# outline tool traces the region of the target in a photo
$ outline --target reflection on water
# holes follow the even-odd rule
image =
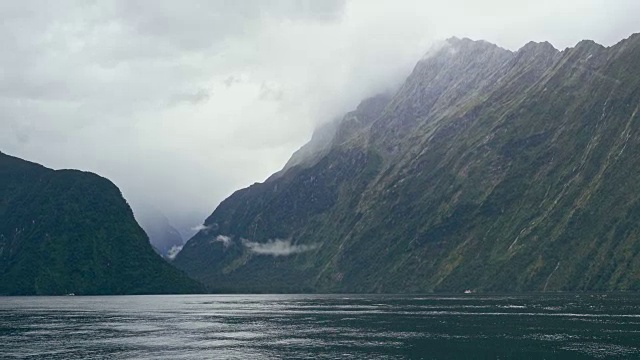
[[[74,297],[0,297],[0,359],[109,359],[118,358],[141,359],[186,359],[203,358],[226,359],[270,359],[274,358],[319,359],[365,358],[392,359],[543,358],[547,359],[618,358],[640,358],[640,297],[635,295],[564,295],[498,296],[466,295],[455,296],[245,295]]]

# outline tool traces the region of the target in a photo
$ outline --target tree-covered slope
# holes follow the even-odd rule
[[[415,292],[476,290],[495,291],[640,290],[640,153],[640,35],[635,35],[608,49],[588,40],[560,52],[547,43],[530,43],[515,53],[485,42],[454,38],[422,58],[402,87],[375,115],[353,112],[336,127],[335,136],[307,161],[300,161],[260,184],[239,191],[227,198],[204,223],[209,227],[192,238],[175,260],[176,265],[214,288],[237,291]]]
[[[154,253],[145,234],[135,221],[132,212],[116,186],[109,181],[94,174],[72,170],[55,171],[42,166],[0,153],[0,291],[2,295],[105,294],[181,293],[201,291],[201,286],[167,263]]]

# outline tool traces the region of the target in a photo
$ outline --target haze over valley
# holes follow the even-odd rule
[[[1,201],[0,252],[3,294],[85,294],[177,292],[301,292],[624,291],[640,289],[640,253],[637,169],[640,47],[636,18],[640,5],[633,1],[543,1],[535,4],[499,1],[471,2],[374,2],[357,1],[195,2],[190,3],[118,1],[3,4],[0,110]]]
[[[0,151],[57,169],[70,168],[92,171],[112,180],[121,190],[148,234],[170,226],[180,233],[182,241],[187,241],[212,210],[234,191],[263,180],[282,168],[294,151],[307,142],[317,125],[339,119],[368,96],[398,90],[419,59],[434,45],[453,36],[489,41],[514,52],[530,41],[548,41],[560,51],[588,38],[608,47],[638,31],[636,14],[640,12],[638,1],[540,1],[536,2],[491,0],[434,2],[309,1],[245,2],[199,1],[180,4],[169,2],[108,1],[91,3],[25,1],[1,4],[3,54],[0,58],[2,84],[0,114]]]

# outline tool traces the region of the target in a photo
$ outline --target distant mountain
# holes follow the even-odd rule
[[[420,60],[402,87],[391,97],[366,102],[331,128],[331,135],[304,147],[283,170],[264,182],[238,191],[220,204],[205,222],[207,228],[190,239],[173,263],[194,277],[219,290],[259,292],[460,292],[464,290],[490,291],[640,290],[640,81],[640,35],[635,35],[609,48],[587,40],[560,52],[548,43],[530,43],[514,53],[487,42],[453,38],[428,53]]]
[[[170,222],[162,212],[147,205],[143,210],[137,210],[135,217],[138,222],[148,236],[151,244],[155,251],[165,259],[172,260],[175,256],[182,248],[185,242],[178,230],[172,226]]]
[[[39,165],[0,153],[0,295],[57,295],[70,293],[81,294],[139,294],[162,293],[189,293],[203,291],[201,286],[167,263],[154,253],[145,234],[134,219],[133,214],[117,187],[108,180],[94,174],[73,170],[52,170]]]

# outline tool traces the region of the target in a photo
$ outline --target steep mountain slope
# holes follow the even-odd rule
[[[153,293],[181,293],[202,291],[201,286],[168,264],[154,253],[145,234],[135,221],[132,213],[117,187],[109,181],[94,174],[71,170],[55,171],[42,166],[0,153],[0,295],[21,295],[34,294],[51,295],[71,293],[80,294],[130,294]]]
[[[453,38],[421,59],[401,89],[374,115],[369,115],[355,131],[342,131],[340,127],[348,122],[348,116],[340,123],[328,147],[265,181],[234,193],[204,222],[209,227],[192,238],[174,261],[177,266],[216,289],[232,291],[414,292],[478,290],[495,291],[640,290],[640,178],[636,171],[640,166],[640,35],[635,35],[607,49],[588,40],[560,52],[547,43],[530,43],[514,53],[485,42]]]

